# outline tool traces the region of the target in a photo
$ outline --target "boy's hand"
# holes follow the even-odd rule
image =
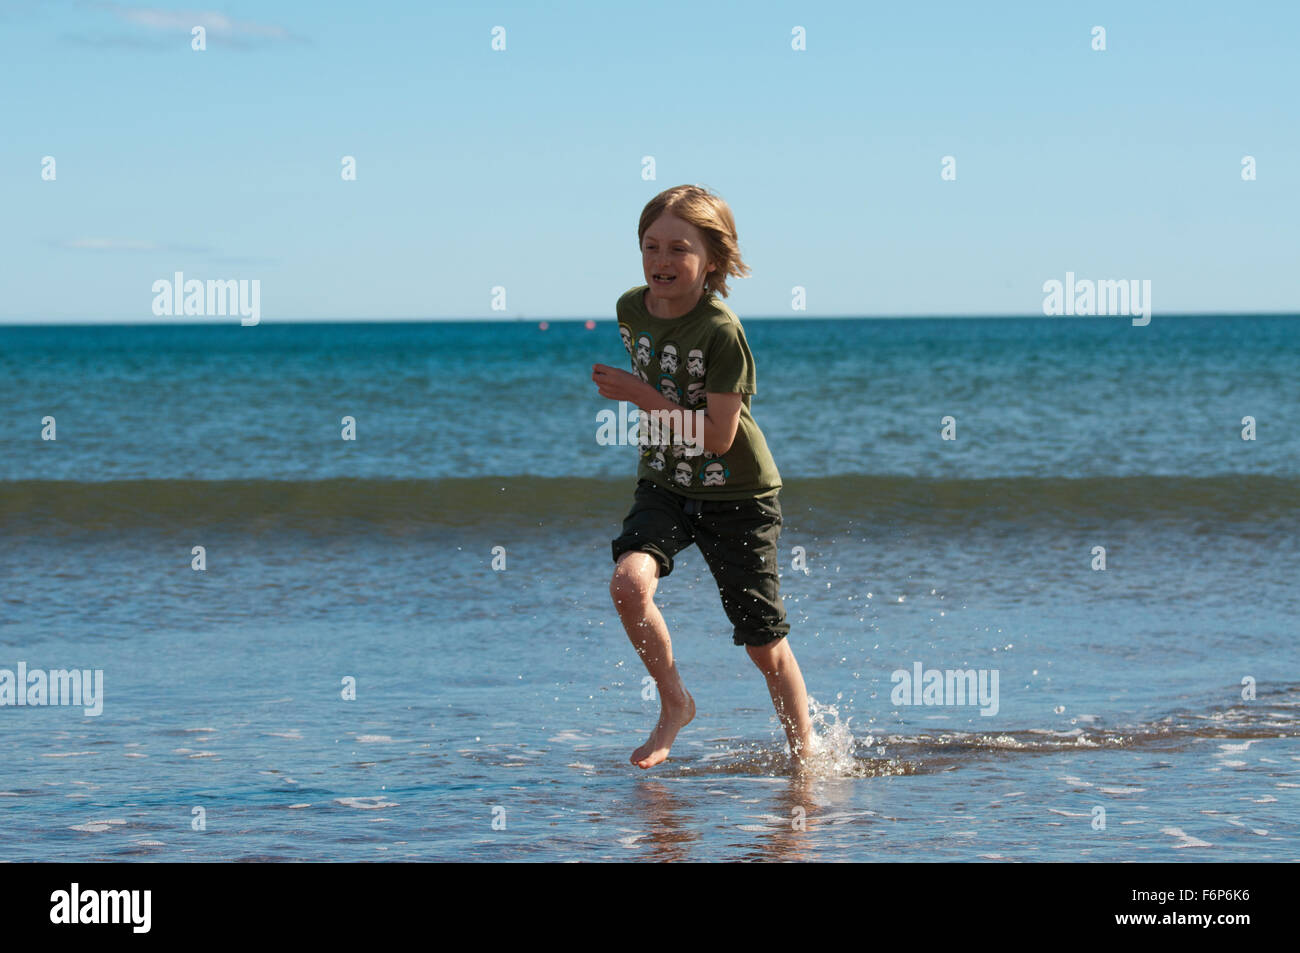
[[[592,380],[596,383],[600,396],[619,401],[628,401],[639,406],[643,403],[647,396],[647,392],[657,395],[657,391],[634,374],[603,364],[597,364],[593,366]]]

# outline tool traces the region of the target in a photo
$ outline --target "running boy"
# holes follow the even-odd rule
[[[719,298],[727,295],[727,276],[746,277],[751,270],[741,259],[733,215],[721,197],[696,186],[679,186],[660,193],[643,208],[638,231],[646,284],[627,291],[616,303],[619,328],[635,374],[598,363],[591,375],[602,397],[630,402],[649,414],[675,411],[704,420],[703,432],[674,441],[661,433],[661,444],[643,446],[633,504],[611,549],[615,565],[610,592],[627,633],[658,688],[662,712],[646,743],[632,753],[630,760],[644,770],[664,761],[679,730],[695,717],[695,702],[678,675],[668,630],[653,598],[659,579],[671,574],[674,556],[692,543],[697,544],[719,587],[723,608],[734,627],[733,643],[743,646],[763,674],[788,740],[794,766],[804,766],[812,733],[804,682],[786,637],[789,630],[779,592],[780,475],[748,406],[756,388],[756,368],[740,322]]]

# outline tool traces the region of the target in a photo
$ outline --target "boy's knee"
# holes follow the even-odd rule
[[[647,553],[637,552],[628,552],[620,556],[610,582],[610,594],[617,605],[636,605],[649,600],[657,574],[657,566],[653,557]]]

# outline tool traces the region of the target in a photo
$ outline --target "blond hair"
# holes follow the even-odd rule
[[[704,237],[706,258],[717,267],[705,278],[705,291],[724,298],[728,296],[727,276],[746,277],[752,271],[741,259],[736,228],[731,210],[722,198],[706,188],[693,185],[682,185],[660,192],[643,208],[638,229],[638,248],[642,247],[646,231],[661,215],[668,213],[698,228]]]

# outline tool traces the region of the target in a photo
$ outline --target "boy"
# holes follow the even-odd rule
[[[718,585],[724,609],[734,628],[733,643],[743,646],[765,677],[796,768],[804,766],[812,734],[806,692],[799,668],[785,637],[789,630],[779,592],[780,475],[748,407],[756,382],[755,366],[739,321],[716,295],[727,296],[726,276],[744,277],[750,270],[741,260],[732,212],[721,198],[697,186],[679,186],[657,195],[643,210],[638,231],[646,283],[625,293],[616,304],[621,334],[636,374],[597,364],[592,376],[602,397],[633,403],[645,412],[704,419],[702,434],[684,427],[675,439],[643,447],[633,506],[611,548],[616,565],[609,589],[626,631],[659,690],[662,712],[646,743],[634,751],[629,760],[644,770],[664,761],[679,730],[695,717],[695,702],[677,674],[668,630],[652,598],[659,580],[672,572],[674,555],[696,542]]]

